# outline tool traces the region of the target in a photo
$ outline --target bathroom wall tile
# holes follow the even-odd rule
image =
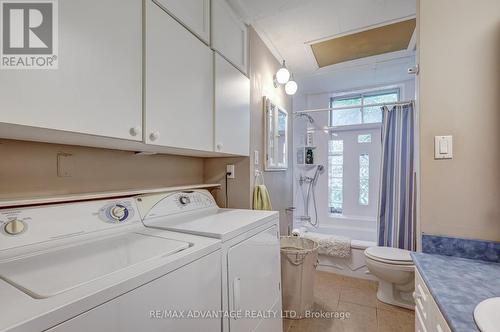
[[[425,253],[459,257],[500,263],[500,242],[473,240],[424,234],[422,236],[422,251]]]

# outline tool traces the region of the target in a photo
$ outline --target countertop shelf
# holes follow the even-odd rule
[[[179,191],[197,189],[208,189],[219,188],[221,184],[194,184],[192,185],[177,186],[137,189],[133,189],[114,191],[91,193],[85,193],[62,195],[33,197],[13,199],[0,200],[0,208],[25,206],[36,205],[59,203],[110,198],[133,196],[143,194]]]

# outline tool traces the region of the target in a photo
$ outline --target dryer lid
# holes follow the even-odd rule
[[[370,247],[365,250],[366,254],[374,259],[378,259],[383,260],[399,262],[412,262],[412,257],[411,259],[410,251],[402,249],[397,248],[387,247],[376,246],[374,247]]]

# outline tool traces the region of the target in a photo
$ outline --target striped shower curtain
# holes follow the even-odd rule
[[[415,250],[415,244],[416,238],[414,220],[414,131],[415,120],[413,104],[395,106],[391,109],[383,106],[382,148],[379,207],[378,214],[378,245],[411,250]]]

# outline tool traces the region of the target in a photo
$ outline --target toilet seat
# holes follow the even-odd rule
[[[374,246],[376,247],[370,247],[365,250],[366,257],[375,261],[384,263],[388,264],[399,265],[413,265],[413,261],[410,255],[410,251],[402,249],[397,248]]]

